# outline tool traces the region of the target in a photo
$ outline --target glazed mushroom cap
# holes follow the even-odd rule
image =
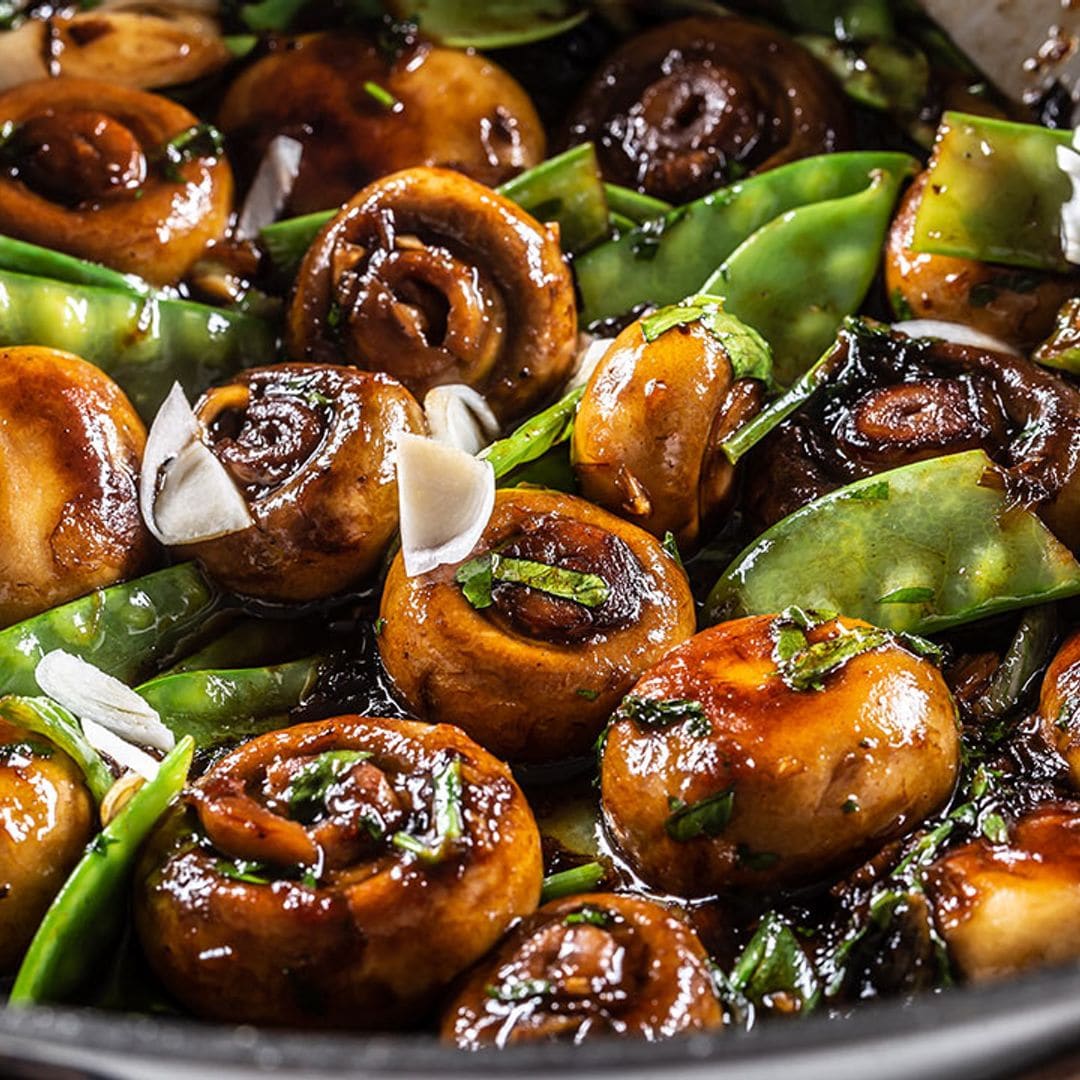
[[[948,798],[958,773],[959,741],[954,703],[938,670],[893,641],[857,655],[822,679],[822,689],[793,689],[779,675],[776,653],[780,619],[765,615],[728,622],[702,632],[655,665],[631,690],[633,700],[683,703],[673,716],[660,710],[654,720],[621,710],[608,730],[601,763],[602,802],[607,830],[636,873],[649,885],[681,896],[702,896],[729,887],[771,888],[814,881],[914,827]],[[853,620],[833,619],[806,633],[811,645],[867,625]]]
[[[421,400],[432,386],[463,382],[484,394],[496,415],[505,423],[552,397],[568,377],[574,359],[577,329],[573,281],[559,249],[557,234],[490,189],[448,169],[415,168],[386,177],[358,193],[321,232],[304,258],[287,318],[287,348],[293,358],[348,363],[394,375]]]
[[[67,78],[33,81],[0,94],[0,121],[15,124],[0,170],[0,232],[136,274],[159,286],[178,282],[211,242],[223,238],[232,208],[233,182],[229,164],[212,149],[192,140],[182,161],[168,161],[166,144],[200,127],[198,119],[182,106],[157,95],[93,80]]]
[[[635,679],[668,650],[694,633],[694,602],[683,570],[652,536],[581,499],[549,491],[518,489],[497,492],[495,509],[472,557],[492,552],[599,576],[610,590],[602,604],[591,608],[517,584],[496,582],[490,607],[475,609],[455,577],[457,566],[444,566],[422,576],[407,577],[400,553],[389,570],[380,606],[381,626],[378,643],[383,663],[408,706],[424,720],[457,724],[499,757],[516,761],[549,761],[587,753],[610,714]]]
[[[415,165],[453,168],[492,187],[545,159],[545,136],[530,98],[514,80],[487,57],[417,41],[406,45],[395,59],[386,55],[372,39],[355,32],[304,36],[248,67],[231,86],[220,109],[219,124],[255,163],[275,136],[285,134],[304,144],[299,175],[287,203],[288,213],[299,214],[338,207],[372,180]],[[371,83],[383,89],[394,102],[383,101],[364,88]]]
[[[694,551],[734,497],[735,472],[720,444],[759,410],[764,398],[764,385],[756,379],[736,379],[722,341],[700,321],[673,328],[649,342],[637,321],[623,330],[606,352],[589,381],[575,417],[571,456],[583,496],[662,538],[671,531],[683,552]]]
[[[0,627],[142,572],[153,557],[153,544],[140,516],[137,487],[146,432],[127,396],[100,369],[73,355],[41,346],[0,348],[0,523],[4,540],[0,548]]]
[[[448,982],[493,946],[512,919],[535,910],[541,887],[540,839],[531,811],[508,769],[455,728],[347,715],[260,736],[228,755],[198,781],[189,797],[194,809],[175,808],[146,844],[136,873],[135,922],[145,953],[167,988],[195,1014],[223,1021],[372,1030],[413,1024]],[[459,835],[432,857],[422,857],[399,843],[399,836],[422,837],[437,826],[438,776],[457,762]],[[258,872],[244,872],[245,860],[259,860]]]
[[[1056,749],[1067,763],[1070,783],[1075,788],[1080,788],[1080,632],[1074,632],[1062,645],[1047,670],[1041,686],[1038,714],[1042,733],[1047,743]]]
[[[199,558],[213,578],[235,592],[270,600],[291,601],[324,598],[366,581],[375,571],[398,526],[398,499],[395,466],[396,444],[403,433],[423,434],[426,428],[420,406],[400,384],[386,376],[334,365],[281,364],[247,370],[230,382],[207,391],[194,408],[209,447],[241,490],[255,524],[247,529],[179,548],[184,557]]]
[[[1080,955],[1080,812],[1074,805],[1050,805],[1028,812],[1013,824],[1006,841],[998,844],[982,837],[948,852],[927,869],[924,879],[938,929],[947,945],[951,962],[962,977],[975,981],[999,979],[1049,965],[1075,961]]]
[[[75,764],[69,757],[46,740],[0,718],[0,900],[0,975],[13,973],[47,909],[91,837],[95,823],[94,803]]]
[[[654,901],[609,893],[584,894],[551,902],[517,924],[494,952],[475,969],[443,1014],[441,1032],[443,1040],[469,1050],[556,1038],[572,1038],[576,1043],[587,1036],[624,1035],[653,1041],[721,1026],[724,1017],[713,986],[707,955],[696,935],[679,917]]]
[[[849,120],[843,94],[827,70],[801,46],[773,29],[738,18],[698,15],[662,25],[641,33],[620,47],[594,75],[586,87],[568,123],[567,145],[594,140],[605,178],[677,203],[687,202],[729,182],[807,156],[843,149],[848,141]]]
[[[917,177],[903,197],[887,238],[885,252],[885,281],[894,312],[902,319],[930,319],[963,324],[1025,352],[1037,345],[1051,333],[1059,307],[1078,292],[1075,278],[951,257],[914,252],[910,247],[916,214],[929,173],[925,171]]]

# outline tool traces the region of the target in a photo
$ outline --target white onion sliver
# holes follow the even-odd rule
[[[164,751],[171,750],[175,743],[174,735],[161,721],[157,712],[139,695],[120,681],[79,657],[61,650],[53,650],[42,657],[35,668],[35,678],[41,690],[85,723],[89,720],[101,725],[125,740]]]
[[[450,384],[433,388],[425,395],[423,406],[432,439],[474,455],[490,444],[499,434],[499,423],[487,402],[475,389],[464,384]]]
[[[937,338],[955,345],[968,346],[1013,355],[1021,355],[1014,347],[994,337],[962,324],[940,320],[919,319],[903,321],[893,324],[892,329],[913,338]]]
[[[1080,127],[1073,134],[1072,147],[1060,146],[1056,147],[1056,159],[1058,166],[1068,177],[1071,183],[1071,196],[1063,205],[1061,213],[1061,236],[1063,251],[1067,261],[1080,266],[1080,152]]]
[[[257,237],[261,229],[275,221],[284,207],[299,173],[304,144],[286,135],[279,135],[272,139],[263,155],[246,198],[237,223],[236,234],[239,239],[248,240]]]
[[[425,573],[441,565],[458,562],[467,557],[480,537],[491,515],[495,498],[495,479],[492,465],[463,451],[428,438],[406,434],[398,440],[397,461],[401,541],[406,574],[411,577]]]
[[[150,532],[164,545],[193,543],[241,531],[253,523],[246,503],[225,468],[201,441],[199,424],[179,384],[175,382],[151,424],[140,474],[139,494],[142,516]]]
[[[573,373],[564,388],[564,393],[569,393],[586,385],[601,360],[614,340],[613,338],[595,338],[588,334],[583,333],[579,335],[579,348]]]
[[[154,779],[159,769],[159,762],[149,754],[116,735],[107,728],[91,719],[85,719],[81,722],[87,742],[96,750],[107,755],[124,768],[135,772],[148,781]]]

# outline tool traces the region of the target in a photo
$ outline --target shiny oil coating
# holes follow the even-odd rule
[[[803,48],[776,31],[756,23],[732,17],[693,16],[645,31],[621,46],[595,74],[584,91],[568,123],[567,144],[595,140],[605,178],[677,203],[686,202],[751,172],[762,172],[795,159],[842,149],[847,144],[849,123],[845,101],[829,73]]]
[[[758,380],[734,379],[731,363],[719,339],[699,321],[669,330],[650,343],[637,322],[623,330],[601,360],[590,379],[578,409],[573,430],[572,458],[583,496],[662,538],[670,530],[684,553],[697,547],[703,532],[714,526],[734,493],[734,470],[721,449],[721,442],[760,408],[764,389]]]
[[[657,903],[636,897],[607,893],[587,893],[551,902],[515,926],[496,950],[478,966],[444,1012],[441,1028],[442,1039],[467,1050],[555,1038],[581,1038],[598,1035],[623,1035],[653,1040],[719,1027],[723,1021],[704,948],[686,923]]]
[[[163,164],[164,145],[200,122],[187,109],[163,97],[94,80],[67,78],[35,81],[0,94],[0,121],[18,124],[8,168],[0,169],[0,232],[142,276],[155,285],[171,284],[180,279],[211,243],[223,237],[232,207],[233,178],[225,159],[198,156],[177,165],[175,179]]]
[[[940,320],[967,325],[1025,352],[1045,339],[1052,332],[1056,313],[1063,303],[1076,293],[1076,283],[1068,277],[1005,267],[947,256],[913,252],[910,247],[915,217],[929,173],[925,172],[917,177],[903,198],[889,231],[885,252],[885,280],[894,310],[899,318]]]
[[[415,168],[386,177],[358,193],[323,230],[307,252],[299,273],[287,321],[287,349],[294,358],[348,363],[393,374],[420,399],[432,386],[464,382],[482,392],[501,421],[517,417],[552,397],[567,378],[575,353],[577,319],[572,278],[560,251],[557,234],[490,189],[447,169]]]
[[[489,58],[420,41],[406,46],[396,60],[382,53],[372,39],[354,32],[303,36],[252,64],[231,84],[218,117],[222,127],[255,162],[273,137],[283,133],[303,143],[300,172],[287,204],[289,214],[298,214],[334,208],[352,198],[358,190],[383,175],[414,166],[439,166],[455,169],[491,187],[544,160],[546,138],[535,109],[522,88]],[[391,106],[366,91],[366,82],[376,83],[398,103]]]
[[[45,739],[0,719],[0,974],[12,974],[46,910],[88,842],[95,826],[93,801],[74,762]]]
[[[1080,789],[1080,632],[1075,632],[1063,643],[1046,672],[1041,687],[1038,711],[1041,731],[1046,742],[1057,750],[1067,762],[1070,782],[1073,788]]]
[[[144,426],[124,393],[101,370],[71,354],[36,346],[0,348],[0,568],[0,627],[146,570],[152,555],[152,542],[139,514],[137,483],[146,436]]]
[[[531,912],[538,902],[542,872],[539,835],[530,808],[507,768],[454,728],[402,721],[346,716],[297,726],[253,739],[226,757],[197,782],[192,797],[195,810],[174,809],[148,842],[136,874],[136,924],[147,958],[170,991],[197,1015],[234,1022],[374,1029],[413,1024],[449,980],[484,954],[514,918]],[[391,844],[391,834],[431,810],[431,775],[456,757],[461,761],[463,836],[439,863],[427,864]],[[307,825],[291,818],[282,807],[282,785],[317,754],[343,750],[368,751],[372,757],[353,766],[336,790],[333,814]],[[243,882],[220,871],[223,859],[262,859],[270,884]],[[297,880],[297,863],[316,853],[326,868],[317,887]],[[376,819],[386,830],[379,840],[368,833],[363,821]],[[198,847],[192,829],[210,838]]]
[[[1080,959],[1080,809],[1071,804],[1047,805],[1027,813],[1011,826],[1007,841],[999,844],[981,837],[947,853],[929,868],[924,878],[938,930],[945,939],[953,965],[964,978],[976,981],[999,979],[1036,968]]]
[[[275,600],[305,600],[330,596],[362,581],[374,572],[397,527],[398,513],[395,455],[398,438],[405,433],[424,434],[426,427],[420,406],[400,384],[388,376],[333,365],[285,364],[247,370],[231,382],[207,391],[195,406],[211,449],[225,465],[244,495],[255,524],[242,531],[182,548],[185,556],[199,558],[217,581],[240,593]]]
[[[694,633],[694,603],[683,571],[651,535],[578,498],[548,491],[517,489],[497,492],[495,509],[473,555],[525,544],[513,553],[535,559],[529,536],[557,533],[558,541],[544,558],[581,571],[609,575],[615,617],[603,625],[581,626],[584,608],[571,601],[545,606],[540,596],[524,586],[507,586],[490,609],[475,610],[454,579],[456,567],[450,566],[410,579],[398,554],[387,576],[379,612],[383,621],[378,640],[382,661],[408,705],[423,719],[457,724],[494,753],[509,760],[544,761],[587,753],[609,715],[636,678],[670,649]],[[594,563],[596,544],[609,550]],[[605,560],[619,560],[618,569]]]
[[[725,623],[702,632],[658,663],[631,689],[634,696],[652,700],[698,701],[711,729],[705,734],[686,722],[648,728],[629,718],[618,719],[608,731],[601,764],[603,814],[610,834],[637,873],[651,886],[679,895],[700,896],[731,886],[769,887],[813,881],[910,829],[947,800],[958,774],[959,738],[953,700],[936,667],[892,643],[856,656],[824,679],[824,690],[791,690],[776,673],[772,616],[757,616]],[[676,840],[666,829],[676,799],[690,806],[730,791],[731,817],[719,833]],[[837,624],[833,621],[806,633],[811,643],[836,636]],[[866,626],[850,620],[839,620],[844,627]]]

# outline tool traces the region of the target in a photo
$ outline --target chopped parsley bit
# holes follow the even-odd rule
[[[1080,695],[1070,695],[1062,704],[1055,722],[1056,729],[1066,731],[1080,723]]]
[[[431,837],[420,838],[403,831],[396,832],[392,839],[394,846],[414,856],[421,861],[430,864],[441,862],[455,843],[461,839],[464,831],[464,824],[462,804],[463,788],[460,758],[455,757],[432,776],[433,792],[432,808],[433,828]]]
[[[375,619],[373,625],[375,635],[377,636],[381,635],[386,625],[386,619],[380,616]]]
[[[355,765],[370,758],[370,751],[336,750],[322,753],[306,764],[294,775],[285,793],[290,812],[294,819],[307,823],[313,821],[317,815],[325,809],[326,798],[332,786],[347,775]]]
[[[677,564],[681,568],[685,568],[683,560],[681,556],[675,536],[671,531],[666,531],[662,541],[662,546],[664,550]]]
[[[589,701],[594,701],[598,699],[599,695],[599,691],[586,688],[579,688],[575,691],[577,695]]]
[[[860,811],[860,805],[856,797],[852,796],[849,796],[842,805],[842,811],[846,814],[852,814]]]
[[[622,701],[613,719],[629,719],[640,727],[650,729],[663,729],[678,723],[685,723],[688,734],[700,738],[711,734],[711,725],[700,702],[688,699],[650,699],[629,695]]]
[[[564,925],[569,926],[583,924],[605,927],[610,924],[612,917],[609,913],[589,905],[585,905],[577,911],[569,914],[563,919]]]
[[[271,883],[271,878],[267,876],[269,868],[266,864],[258,861],[238,859],[234,860],[218,859],[214,865],[217,872],[227,878],[244,883],[265,885]]]
[[[665,830],[672,839],[683,842],[702,836],[715,837],[724,831],[732,816],[734,801],[734,788],[729,788],[688,805],[680,798],[668,797],[669,808],[671,812],[665,824]]]
[[[469,603],[479,611],[488,607],[493,603],[492,592],[495,581],[524,585],[553,596],[573,601],[590,608],[598,607],[607,601],[610,591],[608,584],[598,575],[550,565],[530,560],[501,556],[493,551],[465,562],[455,573],[455,579]]]
[[[754,852],[745,844],[739,843],[736,849],[736,855],[739,865],[757,871],[766,871],[776,865],[780,859],[779,854],[772,852]]]
[[[485,993],[489,997],[505,1003],[518,1003],[550,993],[554,987],[549,980],[527,978],[523,979],[510,978],[498,986],[490,984],[485,987]]]
[[[51,758],[54,752],[54,747],[46,742],[34,740],[24,740],[0,745],[0,760],[15,757],[30,757]]]
[[[299,880],[302,885],[313,890],[318,887],[318,877],[312,870],[306,870],[300,874]]]
[[[180,170],[186,164],[199,158],[218,159],[223,155],[225,143],[224,135],[212,124],[200,123],[184,130],[164,144],[158,156],[167,179],[178,183],[183,182],[184,178]]]
[[[394,110],[400,105],[400,101],[384,87],[372,81],[364,81],[363,88],[365,92],[382,106],[389,110]]]
[[[1008,839],[1008,829],[1005,821],[1000,813],[993,812],[986,815],[982,822],[981,829],[983,835],[994,844],[1004,844]]]

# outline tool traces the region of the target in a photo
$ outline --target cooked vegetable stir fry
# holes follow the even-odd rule
[[[1072,86],[1016,101],[911,3],[453,3],[305,2],[61,5],[0,3],[0,992],[11,1009],[71,1003],[294,1028],[426,1032],[465,1050],[612,1034],[656,1041],[816,1011],[843,1017],[868,998],[911,995],[1080,960],[1080,143],[1071,130]]]

